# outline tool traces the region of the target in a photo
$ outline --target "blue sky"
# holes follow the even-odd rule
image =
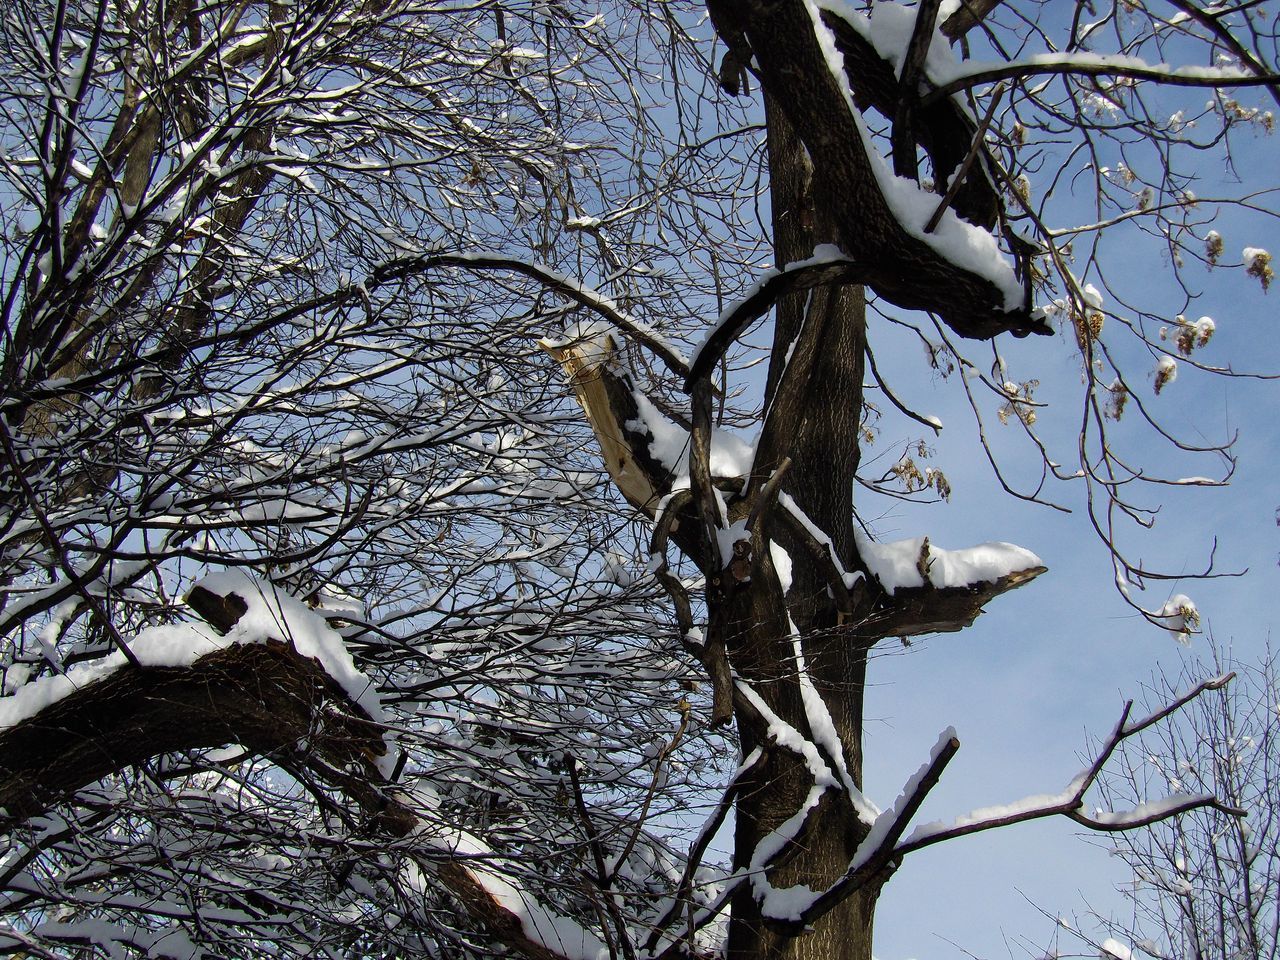
[[[927,534],[942,548],[994,539],[1016,542],[1037,552],[1051,569],[1042,579],[992,603],[973,629],[921,640],[908,651],[887,650],[871,667],[866,743],[868,789],[878,802],[889,802],[946,725],[955,725],[963,747],[919,817],[925,821],[1062,787],[1081,766],[1087,737],[1106,734],[1124,704],[1157,670],[1177,675],[1184,659],[1208,654],[1204,636],[1184,650],[1164,631],[1148,624],[1117,597],[1108,556],[1084,520],[1078,483],[1051,491],[1077,510],[1068,516],[1002,494],[983,459],[974,453],[975,430],[951,383],[923,382],[917,374],[911,388],[921,411],[940,414],[947,426],[933,446],[955,490],[950,503],[923,508],[896,504],[874,522],[875,532],[887,539]],[[1136,554],[1175,572],[1202,568],[1216,537],[1219,569],[1248,569],[1242,578],[1153,584],[1145,599],[1156,606],[1172,592],[1191,595],[1215,636],[1246,662],[1260,656],[1271,632],[1280,597],[1279,430],[1276,383],[1197,374],[1183,366],[1178,379],[1155,398],[1149,378],[1143,399],[1192,440],[1218,440],[1238,430],[1236,474],[1226,489],[1164,488],[1156,526],[1133,539]],[[886,889],[875,923],[879,960],[961,958],[966,950],[982,958],[1017,957],[1049,940],[1053,925],[1039,912],[1066,913],[1122,908],[1112,888],[1126,878],[1122,863],[1079,837],[1080,827],[1065,820],[1013,827],[914,853]],[[1204,360],[1273,371],[1280,369],[1280,289],[1267,294],[1238,267],[1193,271],[1205,292],[1188,316],[1212,315],[1219,325]],[[1070,446],[1079,421],[1080,359],[1072,336],[1016,344],[1021,375],[1041,378],[1040,398],[1051,402],[1037,423],[1070,463]],[[1153,309],[1178,309],[1159,251],[1125,248],[1109,265]],[[1134,431],[1126,440],[1138,461],[1182,476],[1212,473],[1212,460],[1172,457],[1150,436]],[[1273,227],[1226,216],[1217,225],[1234,257],[1243,245],[1280,246]],[[995,423],[994,402],[986,412],[995,444],[1014,459],[1013,427]],[[1254,141],[1245,161],[1269,163],[1274,141]]]

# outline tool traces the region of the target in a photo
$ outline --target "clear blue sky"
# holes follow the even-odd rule
[[[885,539],[928,534],[939,547],[956,547],[991,539],[1013,541],[1039,553],[1051,570],[1038,581],[994,602],[971,630],[926,639],[907,651],[890,650],[872,665],[868,706],[866,782],[871,795],[882,804],[890,801],[946,725],[956,726],[963,747],[919,817],[925,821],[1062,787],[1080,767],[1086,735],[1101,736],[1114,724],[1123,702],[1159,669],[1176,675],[1184,659],[1207,654],[1203,636],[1185,650],[1122,603],[1115,592],[1109,559],[1079,511],[1067,516],[1017,501],[999,491],[985,462],[973,453],[974,428],[953,384],[921,382],[917,374],[913,395],[922,411],[941,415],[947,425],[934,446],[955,491],[950,504],[924,508],[894,505],[874,525]],[[1156,606],[1171,593],[1184,592],[1196,601],[1208,627],[1244,661],[1260,656],[1280,607],[1279,423],[1280,384],[1197,375],[1183,366],[1177,380],[1155,398],[1149,377],[1143,399],[1192,440],[1217,440],[1238,430],[1238,471],[1227,489],[1169,489],[1156,524],[1136,553],[1174,571],[1200,569],[1217,538],[1219,568],[1249,570],[1241,579],[1154,584],[1146,597]],[[1064,914],[1120,905],[1112,887],[1126,878],[1122,864],[1079,837],[1080,827],[1065,820],[1009,828],[912,854],[886,889],[876,921],[879,960],[949,960],[970,952],[982,958],[1017,957],[1048,942],[1052,925],[1036,908]],[[1193,272],[1205,285],[1192,316],[1212,315],[1219,325],[1204,360],[1263,370],[1280,371],[1280,287],[1266,295],[1242,268]],[[1080,397],[1079,358],[1071,335],[1017,344],[1020,373],[1044,381],[1038,397],[1052,402],[1038,423],[1069,465]],[[1177,309],[1159,249],[1120,248],[1110,263],[1142,302]],[[1213,473],[1212,460],[1175,460],[1135,430],[1130,447],[1141,463],[1170,467],[1175,477]],[[1280,248],[1274,228],[1225,217],[1219,226],[1233,257],[1246,245]],[[1012,458],[1015,428],[995,423],[991,403],[988,428]],[[1272,164],[1274,140],[1252,142],[1247,160]],[[1056,494],[1079,509],[1081,490],[1060,485]]]

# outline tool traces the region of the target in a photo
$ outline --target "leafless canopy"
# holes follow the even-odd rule
[[[0,952],[32,956],[409,956],[656,957],[718,952],[725,909],[734,956],[868,955],[875,897],[904,854],[938,840],[1037,816],[1064,815],[1106,830],[1147,822],[1144,812],[1090,819],[1081,804],[1103,761],[1142,727],[1123,719],[1090,768],[1054,800],[963,827],[908,833],[911,817],[959,744],[946,735],[899,805],[881,814],[861,793],[861,697],[868,653],[883,640],[968,627],[987,603],[1046,572],[1029,553],[954,578],[926,537],[894,583],[854,513],[854,485],[896,496],[947,496],[922,442],[885,474],[861,463],[882,414],[934,430],[886,362],[894,336],[924,343],[931,374],[955,371],[980,426],[990,411],[1025,432],[1042,482],[1015,494],[1050,502],[1049,478],[1083,482],[1123,590],[1161,573],[1129,560],[1116,520],[1150,521],[1133,487],[1160,482],[1109,438],[1125,406],[1181,452],[1206,454],[1161,425],[1136,382],[1155,363],[1155,391],[1171,383],[1173,358],[1209,372],[1241,372],[1211,358],[1212,325],[1142,311],[1110,279],[1102,237],[1155,237],[1190,303],[1189,269],[1208,262],[1271,281],[1270,255],[1258,246],[1234,264],[1209,222],[1225,203],[1266,216],[1272,187],[1249,178],[1233,197],[1195,198],[1188,157],[1227,149],[1272,124],[1277,33],[1261,7],[997,3],[622,2],[371,0],[13,0],[0,8],[0,799]],[[1035,428],[1040,400],[1001,354],[1012,339],[1049,349],[1055,330],[1084,373],[1076,457],[1063,467]],[[704,863],[716,831],[736,806],[735,863],[719,874]],[[1197,794],[1168,802],[1160,814],[1228,806]],[[727,759],[720,727],[732,721],[743,756]],[[749,429],[754,445],[733,444],[719,428]],[[1005,467],[983,426],[982,447],[999,473]],[[1169,107],[1186,90],[1207,108]]]

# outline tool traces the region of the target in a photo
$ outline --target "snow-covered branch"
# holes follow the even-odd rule
[[[1097,779],[1107,761],[1125,740],[1164,720],[1207,691],[1220,689],[1232,680],[1232,674],[1204,681],[1185,694],[1140,721],[1128,720],[1134,702],[1127,702],[1119,720],[1110,734],[1102,743],[1093,761],[1058,794],[1030,796],[1006,805],[976,810],[949,823],[937,822],[920,826],[897,847],[897,853],[904,854],[953,838],[1026,821],[1062,815],[1094,830],[1111,831],[1132,829],[1200,807],[1213,807],[1234,816],[1245,816],[1245,811],[1224,804],[1211,795],[1176,795],[1126,811],[1086,813],[1084,796]]]
[[[557,913],[517,886],[477,839],[456,828],[446,841],[391,782],[394,765],[379,700],[370,680],[355,667],[340,638],[315,611],[272,586],[237,573],[203,579],[195,588],[194,606],[212,623],[149,628],[129,644],[140,665],[110,658],[33,683],[0,700],[0,804],[6,812],[6,827],[42,815],[94,781],[163,754],[233,744],[275,759],[293,772],[309,774],[348,797],[383,836],[424,844],[430,855],[420,860],[494,938],[536,960],[599,960],[609,954],[600,940],[571,918]]]
[[[939,85],[921,98],[924,103],[935,102],[976,86],[1006,80],[1058,75],[1098,77],[1117,77],[1172,86],[1214,88],[1264,86],[1273,90],[1280,86],[1280,75],[1215,67],[1171,66],[1167,64],[1149,64],[1139,58],[1119,55],[1099,55],[1078,52],[1062,54],[1041,54],[1006,63],[966,63],[963,69],[934,78]]]

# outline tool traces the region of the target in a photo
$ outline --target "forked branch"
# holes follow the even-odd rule
[[[1090,764],[1058,794],[1028,797],[1007,805],[976,810],[950,823],[923,824],[902,840],[907,826],[960,746],[952,731],[944,733],[929,760],[908,784],[893,807],[882,814],[855,855],[844,877],[818,895],[788,923],[808,927],[855,891],[887,869],[892,871],[906,854],[957,837],[1052,816],[1064,816],[1092,830],[1112,832],[1139,828],[1199,808],[1211,808],[1233,817],[1245,817],[1248,811],[1228,805],[1209,795],[1176,795],[1126,811],[1089,814],[1085,812],[1085,795],[1097,779],[1106,763],[1125,740],[1164,720],[1204,693],[1224,687],[1235,675],[1229,674],[1202,682],[1182,696],[1141,720],[1129,721],[1133,701],[1126,702],[1116,726],[1102,744]]]

